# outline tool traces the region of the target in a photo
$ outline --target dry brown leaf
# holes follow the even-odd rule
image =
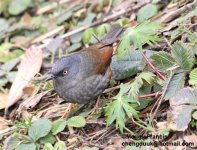
[[[28,109],[31,109],[35,107],[40,101],[43,96],[47,94],[50,90],[34,95],[27,99],[22,103],[21,102],[21,107]]]
[[[0,117],[0,130],[5,130],[3,129],[9,128],[7,122],[6,124],[6,120],[2,117]]]
[[[20,20],[20,22],[26,23],[30,24],[32,20],[32,18],[29,13],[25,13]]]
[[[123,145],[121,145],[125,143],[126,142],[130,142],[126,139],[121,138],[123,137],[118,136],[114,136],[110,138],[110,141],[109,139],[107,146],[103,149],[105,150],[109,150],[120,149],[124,149]]]
[[[4,109],[6,105],[7,101],[8,95],[7,93],[0,93],[0,109]]]
[[[26,46],[31,40],[31,38],[30,37],[22,36],[16,36],[10,40],[16,45],[19,46]]]
[[[191,116],[194,109],[195,110],[197,107],[196,108],[197,100],[197,90],[193,88],[189,87],[186,87],[180,90],[169,100],[171,109],[167,112],[168,128],[169,128],[176,131],[185,131],[188,127],[189,124],[191,120]]]
[[[33,85],[29,85],[23,88],[23,90],[24,94],[28,94],[26,95],[31,96],[39,90],[39,87],[37,87]]]
[[[192,10],[196,3],[196,0],[193,1],[193,2],[186,5],[184,5],[180,8],[174,9],[175,8],[168,10],[166,10],[166,14],[165,15],[161,15],[163,16],[157,21],[159,21],[163,23],[170,23],[168,22],[172,21],[179,16],[184,12],[187,10],[188,12],[188,10]]]
[[[168,128],[167,124],[168,126],[168,122],[164,121],[162,122],[157,122],[157,125],[156,125],[158,129],[156,130],[158,131],[162,131],[168,129],[167,126]]]
[[[42,50],[34,47],[27,49],[18,69],[18,72],[16,77],[12,85],[10,90],[6,107],[6,111],[7,113],[7,109],[18,101],[23,95],[23,88],[27,86],[30,80],[34,77],[36,73],[38,73],[41,67],[42,61]]]

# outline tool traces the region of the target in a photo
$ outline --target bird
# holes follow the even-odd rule
[[[108,87],[110,79],[110,69],[109,64],[110,66],[111,58],[113,53],[113,49],[112,44],[117,41],[124,30],[123,28],[117,25],[113,25],[103,40],[96,44],[94,44],[77,52],[72,53],[66,56],[61,58],[54,63],[50,72],[47,77],[46,81],[52,80],[53,86],[58,96],[67,102],[70,103],[86,104],[92,101],[96,100],[97,97],[102,94],[103,91]]]

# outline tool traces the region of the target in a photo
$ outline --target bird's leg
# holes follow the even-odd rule
[[[96,112],[99,108],[100,95],[97,99],[96,103],[94,107],[91,111],[90,114],[92,114]]]
[[[91,112],[91,114],[92,114],[98,110],[99,108],[99,106],[100,96],[99,96],[94,107]],[[106,70],[105,77],[106,75],[106,78],[110,80],[111,78],[111,70],[110,65]]]
[[[73,106],[72,107],[72,103],[69,103],[67,108],[66,109],[64,113],[61,117],[61,118],[65,118],[66,116],[71,110]]]

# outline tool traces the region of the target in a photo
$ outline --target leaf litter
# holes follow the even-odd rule
[[[0,49],[1,64],[0,71],[0,101],[1,99],[0,108],[11,112],[7,114],[8,119],[6,122],[14,121],[15,122],[4,126],[1,133],[11,135],[0,145],[10,149],[13,146],[19,149],[26,147],[34,149],[39,145],[45,149],[64,148],[71,149],[79,147],[82,149],[118,149],[126,148],[119,144],[126,140],[125,136],[127,134],[146,135],[148,133],[155,135],[163,134],[167,136],[167,141],[175,142],[179,141],[196,142],[196,116],[195,112],[196,108],[196,53],[195,49],[196,41],[196,0],[160,1],[162,0],[152,1],[148,0],[144,1],[127,0],[123,1],[88,1],[83,5],[80,0],[70,1],[66,1],[62,0],[53,2],[39,1],[39,5],[31,4],[27,1],[22,0],[14,7],[14,0],[9,3],[5,1],[0,9],[0,13],[4,18],[0,18],[0,35],[2,35]],[[72,52],[94,43],[93,32],[100,40],[106,33],[107,29],[113,22],[127,27],[127,32],[122,36],[119,44],[114,46],[117,50],[117,54],[112,59],[112,72],[119,73],[115,76],[118,81],[111,81],[110,87],[100,96],[100,106],[98,110],[92,114],[90,108],[94,105],[86,106],[74,105],[73,110],[62,120],[58,120],[65,112],[67,105],[56,94],[52,89],[51,83],[44,83],[44,74],[48,73],[53,62],[57,59]],[[45,126],[39,125],[39,121],[44,122]],[[17,128],[14,134],[9,133]],[[13,142],[19,145],[8,145]],[[180,136],[176,131],[182,132]],[[124,64],[118,63],[125,60]],[[26,142],[19,144],[22,141]],[[158,139],[161,141],[165,139]],[[0,123],[3,127],[1,120]],[[155,149],[155,147],[149,147]]]

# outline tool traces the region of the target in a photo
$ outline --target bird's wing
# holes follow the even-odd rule
[[[67,94],[67,100],[72,103],[88,103],[90,101],[95,100],[96,96],[97,97],[107,88],[109,81],[106,77],[107,76],[98,75],[94,75],[90,77],[85,79],[85,80],[79,83],[78,84],[77,86],[72,89],[69,90]]]

